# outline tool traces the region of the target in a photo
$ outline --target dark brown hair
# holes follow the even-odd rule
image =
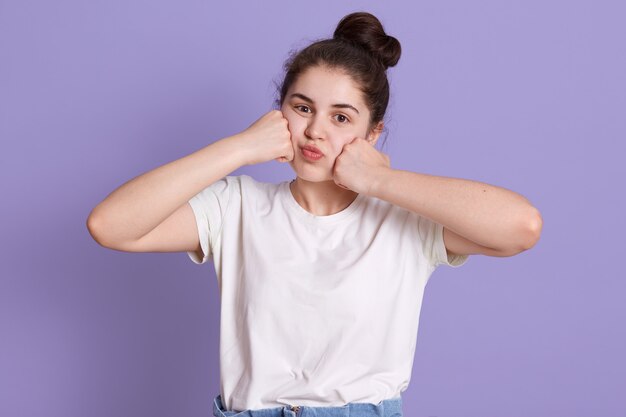
[[[332,38],[316,41],[300,51],[292,51],[284,66],[285,75],[282,83],[278,85],[279,97],[276,101],[275,105],[282,106],[288,90],[298,77],[310,67],[323,66],[344,71],[358,84],[363,94],[364,100],[370,111],[369,130],[384,118],[389,100],[389,85],[386,73],[387,68],[395,66],[399,60],[401,53],[401,47],[399,41],[394,37],[386,34],[380,21],[372,14],[365,12],[356,12],[347,15],[341,19],[336,28]]]

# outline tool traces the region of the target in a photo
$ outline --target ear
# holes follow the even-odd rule
[[[384,127],[384,122],[380,121],[373,127],[368,136],[367,141],[374,147],[379,137],[382,132]]]

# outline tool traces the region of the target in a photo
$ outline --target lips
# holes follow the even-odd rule
[[[321,150],[320,151],[317,147],[310,145],[306,145],[302,148],[304,149],[319,155],[322,156],[324,155]]]

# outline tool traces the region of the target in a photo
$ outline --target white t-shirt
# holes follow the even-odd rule
[[[422,298],[427,281],[437,265],[460,266],[468,260],[467,255],[448,258],[443,240],[443,226],[417,214],[379,199],[360,194],[345,210],[326,216],[316,216],[305,210],[293,197],[287,180],[278,184],[260,182],[247,175],[223,177],[189,200],[195,215],[204,258],[200,260],[194,252],[187,253],[197,265],[213,259],[221,297],[220,348],[221,393],[226,410],[243,410],[297,405],[310,406],[341,406],[351,402],[377,403],[400,395],[408,386],[412,370]]]

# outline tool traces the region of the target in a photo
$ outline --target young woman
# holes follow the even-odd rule
[[[466,262],[470,254],[508,257],[534,246],[542,228],[539,212],[521,195],[489,184],[391,169],[389,158],[374,148],[380,136],[389,95],[386,70],[398,62],[401,51],[398,39],[387,35],[378,19],[369,13],[353,13],[341,19],[332,38],[316,42],[290,57],[279,93],[280,110],[269,111],[241,133],[217,141],[191,154],[145,173],[118,188],[94,209],[87,222],[92,236],[104,247],[133,252],[187,251],[195,264],[213,259],[221,295],[221,393],[214,398],[213,416],[402,416],[401,395],[410,382],[423,290],[434,269],[441,264],[457,267]],[[247,175],[230,176],[238,167],[274,160],[291,164],[296,179],[276,184],[259,182]]]

